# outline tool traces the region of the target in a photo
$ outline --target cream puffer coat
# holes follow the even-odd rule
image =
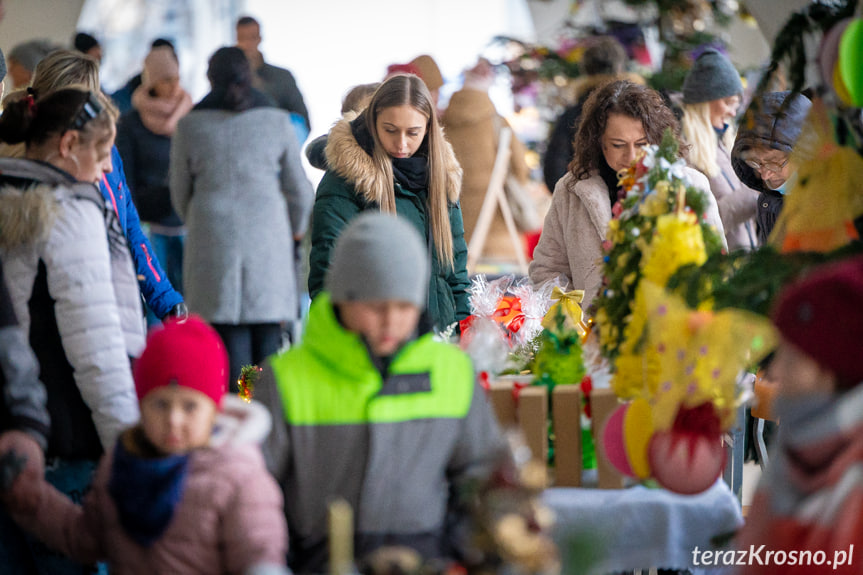
[[[42,267],[62,349],[84,405],[71,406],[64,400],[48,401],[52,414],[52,438],[49,442],[50,454],[71,457],[79,456],[85,434],[81,428],[65,428],[64,424],[75,420],[64,418],[74,409],[89,409],[84,419],[91,420],[103,448],[110,447],[122,429],[137,421],[139,415],[129,358],[139,355],[145,344],[143,314],[135,274],[127,244],[113,211],[107,209],[98,188],[92,184],[76,182],[67,174],[47,164],[21,159],[1,158],[0,167],[0,252],[15,313],[37,354],[46,346],[45,325],[31,325],[31,312],[44,312],[33,308],[34,289]],[[51,356],[49,365],[41,364],[40,371],[50,398],[62,383],[57,377],[65,358]],[[40,329],[39,336],[33,337],[32,329]],[[98,446],[89,446],[89,452],[99,451]]]

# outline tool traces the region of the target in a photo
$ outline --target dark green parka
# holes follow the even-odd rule
[[[351,122],[349,116],[337,123],[329,133],[326,149],[328,169],[318,187],[313,212],[309,283],[309,291],[312,298],[322,291],[332,249],[343,228],[357,215],[365,210],[380,208],[374,192],[384,185],[382,173],[376,169],[371,156],[372,142],[361,117]],[[470,314],[467,289],[470,284],[466,268],[467,252],[461,211],[458,200],[461,183],[461,169],[449,144],[445,143],[446,170],[447,176],[446,189],[449,202],[449,215],[453,241],[453,268],[441,265],[431,241],[427,203],[428,190],[413,191],[395,182],[394,187],[396,212],[414,225],[427,242],[431,259],[431,270],[427,309],[430,319],[437,329],[442,330]]]

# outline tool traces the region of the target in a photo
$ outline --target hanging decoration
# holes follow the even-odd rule
[[[255,386],[263,369],[255,365],[246,365],[241,368],[241,374],[237,381],[239,389],[238,396],[246,402],[249,403],[253,399]]]
[[[639,158],[620,177],[623,194],[611,212],[615,215],[608,226],[603,289],[594,306],[601,351],[613,366],[612,389],[624,403],[604,426],[602,441],[609,460],[621,473],[643,480],[653,478],[665,488],[681,493],[697,493],[710,487],[722,471],[725,457],[720,435],[731,428],[742,393],[737,384],[739,372],[772,349],[772,330],[767,320],[738,310],[713,311],[712,300],[697,301],[692,310],[680,296],[665,291],[665,285],[682,267],[698,268],[722,251],[717,231],[703,222],[706,208],[704,193],[688,184],[673,136],[667,132],[660,146],[646,146]]]

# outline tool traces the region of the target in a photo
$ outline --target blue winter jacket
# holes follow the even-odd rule
[[[174,306],[183,301],[183,297],[174,289],[157,259],[149,240],[141,228],[140,220],[128,188],[121,158],[115,145],[112,149],[112,159],[113,171],[103,176],[100,188],[107,205],[113,208],[118,216],[128,242],[133,258],[141,292],[147,304],[157,317],[164,318]]]

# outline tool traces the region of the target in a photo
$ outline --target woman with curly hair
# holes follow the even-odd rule
[[[627,80],[615,80],[597,88],[585,104],[581,121],[574,142],[575,155],[565,176],[558,182],[529,271],[531,280],[535,284],[563,276],[571,288],[585,290],[583,304],[586,308],[598,292],[601,282],[602,246],[612,214],[612,207],[618,199],[618,173],[631,165],[642,146],[660,143],[664,132],[669,127],[679,139],[679,124],[659,93],[654,90]],[[725,235],[706,176],[690,168],[685,168],[685,173],[691,184],[704,191],[708,201],[707,222],[715,226],[721,237]],[[685,159],[687,148],[681,145],[679,154]]]

